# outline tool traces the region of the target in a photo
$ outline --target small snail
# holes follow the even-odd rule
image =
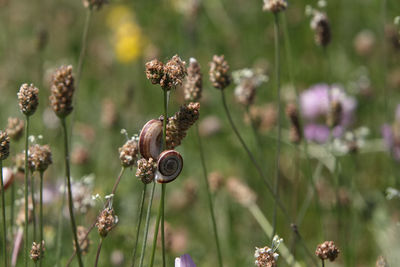
[[[183,159],[181,155],[177,151],[173,150],[166,150],[161,153],[158,160],[157,165],[158,170],[156,176],[155,180],[159,183],[168,183],[176,179],[179,175],[183,168]]]
[[[140,153],[143,157],[147,159],[151,158],[158,159],[161,152],[161,144],[163,125],[161,121],[153,119],[146,123],[143,127],[139,137],[139,149]]]
[[[8,190],[6,189],[13,183],[15,176],[11,168],[5,167],[4,167],[2,171],[3,171],[3,182],[4,190]],[[1,188],[0,191],[1,193]]]

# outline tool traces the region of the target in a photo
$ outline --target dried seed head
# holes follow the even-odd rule
[[[0,161],[4,160],[9,157],[10,143],[10,139],[6,131],[0,131]]]
[[[287,1],[285,0],[264,0],[263,10],[265,11],[269,11],[274,13],[278,13],[285,10],[287,7]]]
[[[45,248],[45,244],[43,239],[40,245],[40,243],[33,242],[32,247],[30,253],[30,258],[35,262],[36,262],[40,259],[44,257]]]
[[[316,44],[322,46],[326,46],[330,43],[331,39],[331,29],[329,21],[327,16],[324,12],[315,11],[314,15],[311,22],[311,27],[315,32],[315,40]]]
[[[202,92],[202,75],[201,71],[200,66],[196,59],[192,58],[190,58],[189,68],[188,66],[187,71],[188,74],[184,83],[184,97],[186,101],[191,101],[191,102],[200,100]]]
[[[117,219],[115,215],[114,216],[114,211],[112,208],[108,208],[108,207],[104,209],[99,216],[97,222],[96,221],[96,226],[101,237],[106,237],[107,235],[117,223]]]
[[[263,106],[251,106],[249,111],[249,116],[245,116],[245,121],[248,123],[254,123],[255,126],[261,131],[266,132],[270,130],[276,125],[277,119],[277,110],[274,104],[267,104]]]
[[[220,190],[224,184],[225,183],[224,178],[224,177],[220,172],[216,171],[209,173],[208,178],[209,183],[211,192],[216,192]]]
[[[48,145],[43,145],[43,146],[36,144],[29,148],[28,157],[28,161],[29,167],[31,171],[35,171],[44,172],[52,162],[52,156],[50,148]]]
[[[298,109],[294,103],[289,103],[286,108],[286,113],[291,123],[290,132],[290,140],[291,142],[296,144],[300,143],[300,142],[302,138],[302,134],[300,122]]]
[[[140,179],[144,184],[148,184],[154,181],[156,170],[157,172],[157,163],[152,157],[147,160],[144,158],[141,159],[137,161],[137,166],[136,177]]]
[[[342,112],[343,110],[341,102],[337,101],[332,101],[331,103],[329,112],[327,116],[327,125],[330,127],[335,127],[339,125],[341,121],[342,117]]]
[[[389,267],[389,266],[386,260],[383,256],[379,256],[376,262],[376,267]]]
[[[146,78],[150,80],[152,84],[160,84],[160,82],[164,75],[164,66],[162,62],[156,59],[153,59],[145,64],[146,70]]]
[[[25,153],[19,153],[17,154],[16,155],[14,160],[15,162],[15,167],[16,167],[18,171],[23,172],[24,172],[25,168]]]
[[[73,94],[75,89],[74,84],[74,78],[72,74],[72,65],[62,66],[54,72],[53,77],[52,75],[51,94],[50,99],[52,108],[58,117],[63,118],[70,114],[72,112],[73,108],[72,104],[73,100]]]
[[[83,165],[89,162],[90,156],[88,149],[80,145],[75,147],[74,147],[72,151],[71,152],[71,162],[74,164],[79,165]]]
[[[93,9],[100,10],[103,5],[108,3],[108,0],[83,0],[83,3],[84,7],[91,9]]]
[[[213,86],[218,89],[222,90],[229,86],[232,80],[231,73],[230,75],[229,68],[230,68],[228,64],[223,55],[219,56],[215,55],[214,54],[213,59],[210,63],[210,69],[209,73],[210,77],[210,80]]]
[[[24,121],[17,118],[9,117],[8,120],[7,133],[11,139],[17,141],[22,137],[24,129]]]
[[[330,261],[334,261],[337,257],[340,252],[340,251],[333,241],[326,241],[323,243],[318,245],[316,250],[315,253],[321,260],[324,260],[329,259]]]
[[[170,89],[182,84],[184,78],[187,72],[186,71],[185,62],[181,60],[179,56],[175,55],[165,64],[164,69],[164,75],[160,82],[161,87],[165,90],[170,90]]]
[[[227,189],[230,195],[240,204],[246,207],[248,207],[254,203],[255,203],[257,197],[256,196],[255,192],[253,191],[246,185],[238,179],[236,178],[229,178],[226,183]]]
[[[180,111],[176,112],[174,116],[169,118],[167,124],[166,135],[167,149],[173,149],[181,144],[181,142],[186,135],[187,130],[198,120],[199,114],[200,104],[196,102],[195,103],[191,102],[180,107]]]
[[[138,146],[137,142],[133,139],[130,139],[120,148],[119,149],[121,164],[124,167],[129,167],[133,166],[136,162],[138,157]]]
[[[90,240],[88,236],[87,235],[88,231],[85,227],[81,226],[78,226],[77,229],[77,235],[78,241],[80,245],[80,249],[83,255],[85,255],[88,253],[90,245]],[[74,243],[74,250],[76,250],[75,241],[73,241]]]
[[[256,249],[254,254],[255,260],[255,265],[258,267],[276,267],[277,265],[278,254],[276,253],[270,248],[266,246],[267,247],[259,248],[256,247]]]
[[[27,116],[30,116],[34,114],[36,110],[39,103],[39,100],[38,96],[39,90],[32,84],[28,85],[27,83],[21,85],[20,89],[17,95],[19,101],[19,105],[21,112]]]

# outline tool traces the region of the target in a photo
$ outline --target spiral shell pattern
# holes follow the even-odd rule
[[[148,159],[152,158],[157,160],[161,152],[161,144],[163,125],[161,121],[153,119],[146,123],[143,127],[139,137],[139,151],[143,158]]]
[[[177,178],[181,172],[183,168],[183,159],[179,152],[178,152],[174,150],[166,150],[161,153],[158,160],[157,165],[158,171],[156,177],[156,181],[159,183],[167,183],[171,182]]]

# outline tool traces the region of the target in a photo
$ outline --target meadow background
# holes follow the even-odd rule
[[[214,54],[224,54],[233,70],[256,66],[265,66],[270,81],[261,85],[257,92],[255,105],[276,104],[276,93],[273,76],[274,61],[273,14],[262,11],[262,1],[228,0],[199,0],[198,10],[191,14],[186,0],[143,1],[113,1],[92,14],[85,61],[79,90],[76,95],[75,115],[68,118],[69,126],[74,119],[72,150],[84,149],[89,159],[72,165],[72,176],[76,180],[90,174],[95,175],[93,191],[87,194],[104,196],[110,192],[120,168],[118,149],[126,140],[120,129],[126,129],[129,135],[137,134],[147,121],[162,114],[162,90],[145,79],[144,65],[149,59],[157,58],[163,61],[177,54],[187,62],[194,56],[202,67],[204,83],[200,122],[209,116],[218,117],[221,128],[218,132],[203,139],[208,172],[218,171],[225,179],[233,176],[244,180],[258,195],[257,203],[267,218],[272,219],[274,201],[256,177],[256,172],[230,128],[222,107],[219,93],[208,81],[208,63]],[[341,84],[349,94],[356,98],[358,104],[353,128],[366,127],[371,131],[365,141],[367,149],[339,157],[340,173],[341,210],[336,210],[335,184],[330,171],[323,165],[317,179],[321,210],[317,209],[312,200],[299,229],[305,243],[313,254],[317,244],[333,239],[342,250],[338,260],[327,266],[373,266],[379,255],[384,255],[393,267],[400,259],[399,199],[388,200],[385,193],[388,187],[400,188],[400,166],[385,149],[381,134],[381,125],[393,122],[399,98],[400,78],[400,46],[393,43],[394,18],[400,14],[400,2],[379,0],[328,1],[325,10],[331,22],[332,42],[325,51],[315,44],[309,18],[305,13],[306,4],[317,8],[317,1],[289,1],[289,8],[280,15],[281,23],[286,23],[290,44],[291,58],[287,57],[288,40],[282,35],[281,49],[283,102],[293,94],[293,86],[289,80],[288,59],[292,62],[295,87],[302,91],[317,83]],[[80,1],[52,1],[0,0],[0,129],[6,128],[8,116],[24,118],[19,110],[16,95],[22,83],[34,83],[40,90],[40,105],[32,120],[31,134],[44,136],[42,142],[52,146],[54,163],[45,174],[45,186],[54,193],[45,208],[46,266],[54,266],[57,225],[61,203],[61,196],[55,193],[62,182],[64,168],[61,129],[49,106],[49,82],[51,73],[62,64],[72,64],[76,70],[81,44],[82,32],[87,10]],[[217,260],[195,132],[193,128],[177,150],[184,156],[184,169],[179,179],[167,185],[166,218],[178,243],[168,251],[168,266],[172,266],[175,257],[188,252],[199,266],[216,266]],[[223,187],[214,194],[215,208],[225,266],[254,266],[254,248],[269,245],[270,241],[249,211],[235,201]],[[142,187],[133,170],[127,170],[114,198],[114,206],[120,222],[105,241],[99,266],[130,266],[137,218],[137,210]],[[316,169],[321,159],[312,157],[309,161],[302,155],[297,163],[297,147],[288,141],[288,133],[284,130],[280,171],[282,180],[279,194],[293,217],[298,215],[303,201],[310,193],[306,168]],[[260,131],[262,151],[258,157],[272,182],[275,172],[276,126],[266,131]],[[244,120],[244,109],[234,101],[233,85],[225,90],[235,122],[253,152],[258,150],[251,127]],[[375,40],[369,52],[361,55],[355,48],[355,38],[362,30],[369,30]],[[65,217],[63,231],[61,267],[65,264],[72,252],[69,220]],[[97,201],[85,214],[76,214],[78,224],[90,226],[103,205]],[[289,225],[279,215],[277,231],[289,248],[293,235]],[[85,256],[86,266],[92,266],[99,238],[97,230],[90,234],[92,244],[89,254]],[[184,100],[181,88],[172,93],[170,114],[177,110]],[[295,250],[297,260],[308,266],[309,259],[300,245]],[[11,155],[22,152],[24,143],[11,143]],[[17,198],[22,197],[22,180],[16,180]],[[158,207],[159,187],[153,203],[154,219]],[[281,122],[286,131],[290,125],[284,115]],[[337,225],[337,212],[341,212],[341,226]],[[11,157],[3,165],[13,165]],[[286,266],[285,260],[280,259],[279,266]],[[113,117],[112,123],[107,122],[107,116]],[[5,193],[9,205],[10,192]],[[324,225],[321,232],[319,221]]]

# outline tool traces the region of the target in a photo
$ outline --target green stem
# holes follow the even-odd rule
[[[40,261],[40,267],[42,266],[43,259],[44,257],[42,248],[44,239],[43,238],[43,226],[44,228],[43,219],[43,176],[44,172],[41,171],[40,174],[40,209],[39,211],[40,215],[40,219],[39,223],[40,227],[40,237],[39,241],[41,245],[40,246],[40,256],[41,254]]]
[[[161,201],[160,206],[161,204],[161,231],[162,249],[162,257],[163,267],[167,266],[166,265],[165,254],[165,224],[164,226],[165,218],[165,211],[164,213],[165,207],[165,203],[166,185],[164,182],[162,185],[162,190]]]
[[[208,179],[203,147],[202,144],[201,138],[199,132],[199,127],[197,122],[196,125],[196,129],[198,140],[199,149],[202,168],[203,170],[203,175],[206,187],[207,196],[209,209],[211,217],[213,229],[217,251],[218,256],[219,266],[222,267],[223,265],[222,255],[219,242],[218,233],[215,216],[212,198],[212,194],[211,193]]]
[[[65,198],[66,190],[66,186],[64,186],[62,194],[62,199],[59,216],[58,219],[57,232],[56,251],[56,261],[55,266],[59,267],[60,265],[60,261],[57,259],[60,259],[62,250],[61,249],[62,238],[63,230],[62,232],[63,227],[63,223],[64,219],[63,216],[63,212],[65,204]]]
[[[78,241],[77,235],[76,224],[73,209],[72,189],[71,187],[70,166],[69,156],[68,135],[67,127],[65,118],[62,118],[61,120],[64,136],[64,145],[65,155],[66,175],[67,183],[68,199],[70,218],[73,236],[75,241],[76,255],[77,253],[78,262],[80,267],[83,267],[83,264],[81,254],[80,245]]]
[[[138,224],[137,222],[136,232],[136,236],[134,248],[133,252],[132,261],[131,267],[134,267],[136,258],[136,255],[139,237],[141,224],[143,212],[145,198],[146,196],[146,190],[147,184],[144,183],[141,200],[139,207]]]
[[[278,113],[278,133],[276,147],[277,147],[276,154],[276,177],[275,182],[274,193],[276,197],[274,205],[273,218],[273,230],[271,238],[275,235],[276,231],[277,211],[277,202],[279,198],[279,187],[280,177],[279,173],[280,157],[281,133],[281,103],[280,80],[280,51],[279,28],[279,17],[278,13],[275,13],[274,16],[275,50],[275,76],[277,93]]]
[[[15,202],[15,183],[13,182],[11,186],[11,203],[10,220],[10,225],[12,236],[14,232],[14,218]]]
[[[37,230],[36,213],[36,207],[35,192],[34,177],[32,172],[31,174],[31,191],[32,209],[33,227],[33,241],[37,241]]]
[[[29,204],[28,195],[29,191],[28,190],[28,172],[29,174],[28,167],[28,151],[29,123],[29,116],[26,116],[26,120],[25,139],[25,162],[24,179],[25,189],[24,193],[25,207],[25,213],[24,234],[25,232],[24,240],[25,238],[24,247],[24,259],[25,267],[29,266],[28,265],[28,253],[29,249],[28,236],[28,227],[29,219],[28,208]]]
[[[6,222],[5,203],[5,194],[3,180],[3,179],[2,160],[0,160],[0,174],[1,188],[2,202],[2,206],[3,232],[3,254],[5,267],[9,266],[8,265],[7,262],[7,235]]]
[[[97,267],[98,266],[98,262],[102,246],[102,245],[104,238],[101,238],[99,243],[96,255],[94,267]]]
[[[152,188],[150,197],[148,205],[146,219],[144,235],[143,239],[143,243],[141,253],[140,262],[139,267],[143,267],[144,258],[145,254],[148,233],[150,222],[151,209],[154,196],[155,188],[156,184],[157,183],[153,182],[153,186]]]
[[[163,199],[161,195],[161,199],[159,208],[157,217],[156,222],[154,233],[152,248],[150,263],[150,265],[148,266],[152,267],[154,263],[155,254],[157,241],[158,234],[160,221],[161,219],[162,207],[163,203],[162,205]],[[162,189],[162,193],[163,195],[163,191]]]
[[[326,266],[325,265],[324,260],[320,260],[322,261],[322,267]]]

